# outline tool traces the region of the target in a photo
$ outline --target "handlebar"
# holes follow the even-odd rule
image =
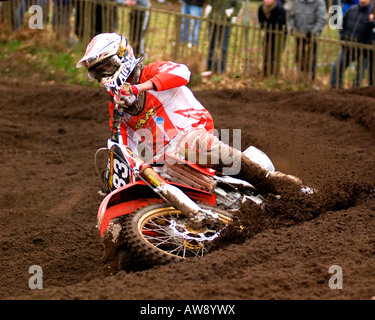
[[[114,141],[122,144],[122,139],[121,132],[120,127],[121,129],[121,122],[122,118],[125,114],[122,107],[117,104],[115,104],[113,115],[112,131],[112,135],[111,139]]]

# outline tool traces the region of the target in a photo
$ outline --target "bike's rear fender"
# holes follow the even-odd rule
[[[164,202],[161,198],[157,196],[153,190],[142,181],[137,181],[139,182],[132,183],[119,188],[113,191],[105,197],[101,203],[98,211],[97,220],[100,236],[102,236],[104,232],[108,227],[110,221],[114,218],[123,215],[129,214],[145,206]],[[193,200],[208,205],[215,205],[216,199],[215,195],[207,192],[182,185],[170,183],[180,189]]]

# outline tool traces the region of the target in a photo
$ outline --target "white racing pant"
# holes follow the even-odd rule
[[[177,153],[184,156],[188,160],[201,166],[211,168],[222,172],[226,175],[235,175],[249,182],[261,191],[279,193],[283,191],[287,188],[296,191],[301,189],[302,185],[302,181],[294,176],[284,174],[278,171],[272,172],[265,168],[254,162],[239,150],[232,147],[221,141],[214,135],[209,132],[203,127],[192,127],[183,131],[174,138],[168,145],[165,151],[170,152]]]

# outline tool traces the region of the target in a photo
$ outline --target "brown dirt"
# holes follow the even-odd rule
[[[259,212],[250,206],[244,207],[240,218],[246,229],[240,233],[234,227],[213,252],[205,257],[132,273],[120,272],[113,276],[103,278],[101,267],[102,248],[96,227],[96,215],[101,199],[98,194],[99,182],[94,172],[93,156],[97,148],[104,146],[109,132],[106,96],[99,89],[60,85],[46,86],[0,81],[0,140],[1,146],[0,169],[0,224],[0,295],[2,299],[267,299],[369,299],[375,295],[375,214],[375,89],[369,88],[347,91],[312,92],[266,92],[251,90],[211,91],[195,91],[197,98],[212,112],[217,128],[242,129],[242,146],[255,145],[268,153],[278,170],[301,177],[307,185],[318,188],[320,192],[312,197],[295,197],[291,195],[271,204],[266,212]],[[30,290],[28,282],[31,275],[27,272],[32,264],[43,267],[43,290]],[[332,265],[340,265],[343,271],[343,290],[331,290],[328,285],[331,275],[328,271]]]

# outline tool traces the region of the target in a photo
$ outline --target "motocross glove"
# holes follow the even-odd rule
[[[124,83],[124,84],[116,88],[114,96],[114,102],[120,105],[123,105],[130,106],[135,103],[137,99],[137,95],[139,94],[139,90],[137,86],[135,85],[131,85],[128,83]]]

